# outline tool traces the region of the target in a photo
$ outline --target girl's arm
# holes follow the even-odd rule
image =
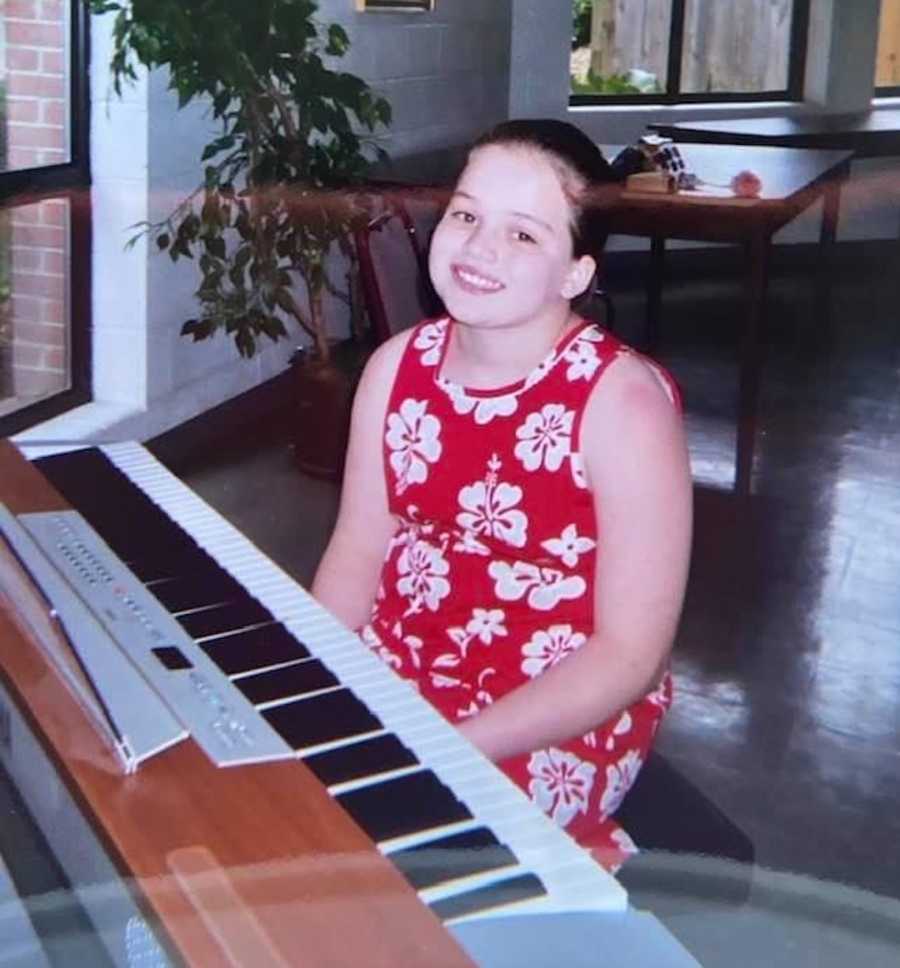
[[[689,566],[692,513],[692,481],[681,418],[652,370],[636,357],[622,356],[610,367],[590,399],[582,422],[581,442],[597,517],[598,535],[594,632],[579,650],[459,725],[461,730],[488,758],[497,761],[584,734],[604,722],[654,688],[664,670],[677,627]]]
[[[319,565],[311,587],[312,595],[349,628],[355,630],[369,620],[388,543],[396,528],[396,520],[389,514],[382,452],[385,414],[400,358],[411,333],[405,331],[381,345],[367,363],[354,398],[350,433],[338,515],[334,530]]]

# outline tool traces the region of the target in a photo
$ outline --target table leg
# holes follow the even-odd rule
[[[831,314],[831,290],[832,278],[835,271],[834,248],[839,217],[842,187],[849,174],[849,162],[833,174],[823,192],[823,211],[820,232],[817,271],[815,275],[814,320],[815,331],[814,338],[827,338],[830,332]]]
[[[768,280],[768,266],[770,251],[770,236],[760,233],[745,243],[745,255],[747,262],[746,290],[747,308],[740,349],[740,363],[735,489],[738,494],[747,495],[750,491],[754,455],[760,378],[763,359],[763,341],[764,313]]]
[[[658,345],[660,333],[661,299],[664,267],[665,247],[665,238],[658,236],[651,237],[649,284],[647,288],[647,302],[645,344],[645,349],[652,350]]]

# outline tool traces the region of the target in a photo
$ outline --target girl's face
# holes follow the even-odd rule
[[[449,314],[459,321],[474,326],[511,326],[551,318],[568,310],[568,301],[586,288],[595,267],[591,257],[573,258],[570,224],[571,208],[553,166],[539,151],[523,146],[489,145],[475,150],[433,235],[429,259],[430,277]]]

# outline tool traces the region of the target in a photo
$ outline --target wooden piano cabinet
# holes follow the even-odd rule
[[[18,615],[15,604],[5,600],[0,608],[0,673],[21,711],[121,874],[135,885],[138,902],[162,928],[163,940],[177,960],[202,967],[245,965],[250,951],[253,965],[326,966],[471,966],[465,953],[395,869],[298,760],[217,769],[190,738],[149,760],[128,777]],[[10,443],[0,441],[0,497],[14,513],[65,508],[65,501]]]

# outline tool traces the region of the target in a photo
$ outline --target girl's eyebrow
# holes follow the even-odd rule
[[[518,218],[527,220],[542,227],[546,231],[551,234],[556,234],[553,226],[542,219],[526,212],[511,210],[509,214]],[[454,191],[451,201],[455,198],[460,197],[464,198],[470,201],[477,202],[477,198],[464,190],[458,189]]]

